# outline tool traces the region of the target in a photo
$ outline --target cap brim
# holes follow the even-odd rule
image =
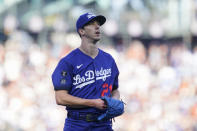
[[[99,25],[103,25],[106,21],[106,18],[104,16],[100,15],[97,16],[90,21],[95,20],[97,21],[101,24]]]

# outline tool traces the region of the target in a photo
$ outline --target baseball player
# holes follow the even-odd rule
[[[106,20],[105,16],[99,15],[95,15],[91,13],[86,13],[81,15],[78,19],[76,23],[76,28],[79,35],[81,39],[81,43],[80,47],[75,49],[66,56],[62,58],[59,62],[52,75],[52,80],[54,87],[55,92],[55,96],[57,104],[65,106],[68,113],[66,118],[64,127],[64,131],[113,131],[112,126],[112,121],[109,119],[98,121],[98,116],[105,112],[107,106],[104,101],[99,98],[105,96],[112,97],[119,100],[120,95],[118,89],[118,80],[119,72],[116,64],[114,60],[111,55],[105,52],[97,47],[97,43],[101,37],[100,26],[104,24]]]

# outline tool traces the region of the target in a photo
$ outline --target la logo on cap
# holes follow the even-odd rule
[[[88,17],[89,20],[90,18],[96,16],[94,14],[88,13],[87,17]]]

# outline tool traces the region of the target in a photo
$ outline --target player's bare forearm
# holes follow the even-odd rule
[[[120,99],[120,93],[118,89],[116,89],[112,91],[112,97],[115,99]]]
[[[81,108],[86,107],[87,100],[73,96],[67,93],[69,92],[65,90],[57,90],[59,91],[55,91],[56,103],[59,105],[67,106],[75,108]]]
[[[56,102],[58,105],[69,106],[67,107],[77,108],[92,107],[99,108],[97,109],[102,109],[106,108],[106,106],[104,102],[102,100],[98,99],[84,99],[70,95],[69,93],[68,95],[68,91],[64,90],[57,90],[59,91],[55,91]]]

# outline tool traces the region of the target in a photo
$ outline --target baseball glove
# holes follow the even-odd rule
[[[110,97],[105,96],[100,99],[104,100],[107,105],[107,108],[105,113],[101,115],[97,118],[99,121],[104,120],[111,119],[118,116],[122,115],[124,112],[124,102]]]

